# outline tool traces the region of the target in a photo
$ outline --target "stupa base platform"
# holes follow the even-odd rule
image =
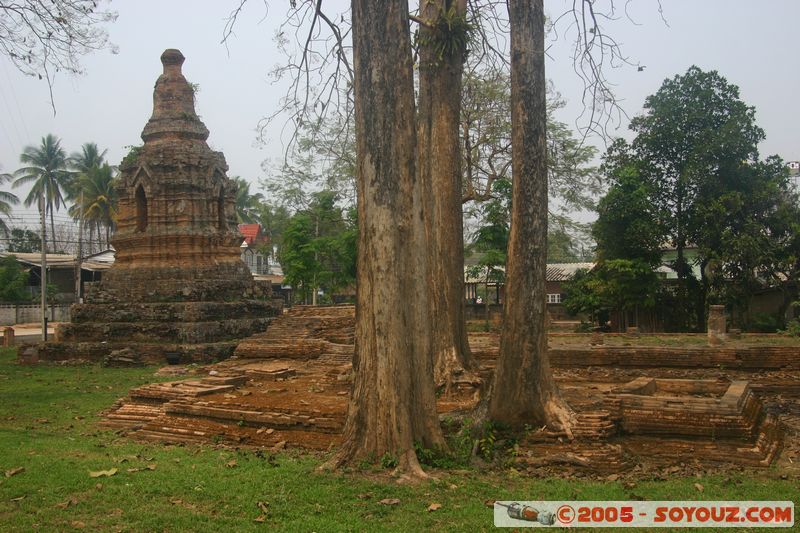
[[[581,472],[602,476],[689,464],[691,468],[758,467],[792,464],[797,455],[800,418],[783,414],[780,424],[774,412],[800,413],[800,401],[767,395],[763,405],[746,381],[745,372],[737,371],[737,379],[688,379],[699,372],[695,369],[668,369],[670,378],[631,376],[632,370],[603,368],[601,372],[583,369],[553,369],[563,395],[578,413],[573,440],[535,428],[519,441],[514,460],[518,469]],[[276,318],[266,331],[243,340],[231,359],[197,370],[198,374],[186,380],[137,387],[103,414],[101,425],[124,433],[137,440],[177,443],[227,444],[236,446],[275,449],[286,446],[325,451],[341,443],[351,383],[353,344],[345,342],[352,338],[353,307],[338,306],[325,308],[296,307]],[[437,410],[442,417],[469,412],[477,403],[476,388],[459,388],[437,399]],[[472,348],[488,347],[485,336],[470,334]],[[482,359],[481,375],[490,380],[494,364]]]
[[[129,354],[139,362],[154,364],[162,364],[166,362],[177,364],[202,363],[211,363],[223,360],[232,356],[239,342],[239,339],[215,342],[190,344],[143,342],[105,342],[101,341],[79,342],[54,342],[40,343],[20,352],[20,360],[25,363],[34,363],[40,361],[101,361],[112,356],[117,352],[124,352]]]

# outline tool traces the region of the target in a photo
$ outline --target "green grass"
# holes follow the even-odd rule
[[[439,481],[411,486],[399,485],[379,470],[341,473],[317,473],[322,457],[288,452],[278,455],[210,446],[170,446],[135,443],[110,431],[97,430],[98,413],[131,387],[155,380],[152,369],[107,369],[97,366],[17,366],[13,351],[0,349],[0,471],[23,467],[25,471],[8,478],[0,476],[0,531],[69,531],[77,529],[104,531],[484,531],[492,530],[492,510],[484,505],[485,500],[629,499],[635,496],[650,499],[793,499],[800,504],[798,479],[782,480],[774,469],[756,473],[638,482],[635,488],[624,488],[620,482],[530,478],[510,470],[486,471],[471,469],[432,472]],[[91,478],[88,472],[118,468],[114,477]],[[257,502],[267,503],[269,511],[263,523],[253,521],[262,514]],[[400,504],[389,506],[378,503],[383,498],[400,498]],[[425,511],[433,502],[443,505],[437,512]],[[693,484],[705,485],[701,496]]]

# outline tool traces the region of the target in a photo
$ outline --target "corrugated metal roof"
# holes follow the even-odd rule
[[[47,268],[74,268],[76,264],[76,256],[71,254],[46,254]],[[98,271],[108,270],[113,264],[113,255],[110,261],[105,257],[99,258],[90,257],[81,261],[81,266],[83,270]],[[31,266],[41,267],[41,253],[21,253],[1,252],[0,257],[13,256],[21,263]]]
[[[568,281],[574,276],[575,272],[581,269],[590,270],[594,268],[595,264],[590,262],[583,262],[579,263],[553,263],[547,265],[546,274],[546,281],[550,281],[554,282],[561,281]],[[475,277],[468,274],[469,268],[465,266],[465,281],[469,283],[482,283],[484,279],[479,276]],[[504,271],[504,267],[499,267],[498,270]]]
[[[548,264],[546,278],[547,281],[566,281],[572,279],[576,271],[581,269],[590,270],[594,268],[594,263],[583,262],[585,263],[558,263]]]

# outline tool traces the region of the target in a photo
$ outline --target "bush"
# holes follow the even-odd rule
[[[24,271],[13,255],[0,259],[0,301],[11,302],[24,302],[28,301],[32,298],[26,289],[28,281],[28,272]]]
[[[796,337],[800,337],[800,319],[793,319],[787,323],[786,328],[782,332],[790,336]]]
[[[750,326],[749,331],[760,333],[776,333],[782,324],[776,316],[766,313],[760,312],[753,315]]]

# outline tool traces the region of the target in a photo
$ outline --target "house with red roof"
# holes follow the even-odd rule
[[[253,274],[260,275],[270,274],[268,255],[270,249],[269,244],[269,238],[263,232],[260,224],[254,223],[252,224],[239,224],[238,228],[243,237],[243,241],[240,247],[242,260],[245,262]]]

